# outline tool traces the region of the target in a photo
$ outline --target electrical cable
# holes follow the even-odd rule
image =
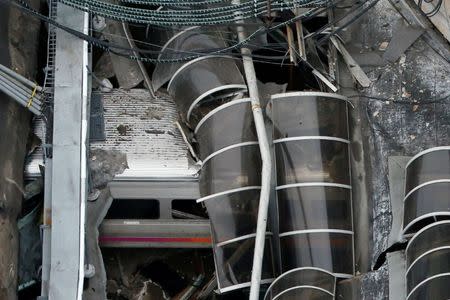
[[[422,9],[423,1],[424,0],[418,0],[418,2],[417,4],[421,10],[425,13],[427,17],[432,17],[437,14],[442,6],[443,2],[443,0],[438,0],[437,4],[434,7],[431,11],[427,12],[426,12]],[[425,2],[430,4],[431,2],[432,4],[433,0],[425,0]]]
[[[190,56],[173,59],[156,59],[145,57],[138,58],[136,56],[120,52],[118,50],[128,51],[129,53],[133,53],[133,49],[112,44],[92,37],[67,27],[41,14],[33,9],[23,0],[0,0],[0,2],[4,2],[9,3],[19,8],[43,21],[48,23],[78,37],[99,48],[107,52],[126,57],[130,59],[140,59],[145,62],[157,63],[155,62],[166,63],[181,62],[186,61],[200,57],[203,55],[218,55],[229,54],[231,51],[239,49],[253,39],[258,35],[278,29],[302,19],[306,20],[315,16],[338,4],[341,0],[333,2],[326,7],[317,7],[297,16],[273,26],[267,27],[262,26],[249,35],[244,41],[235,44],[212,52],[197,54]],[[146,53],[154,53],[154,50],[139,49],[139,53],[143,55]],[[264,56],[260,58],[268,59],[268,56]],[[154,45],[157,47],[160,45]]]
[[[72,29],[57,22],[41,14],[33,9],[23,0],[0,0],[0,2],[9,3],[45,22],[48,23],[84,40],[93,45],[105,51],[132,59],[138,59],[136,56],[125,54],[113,49],[118,49],[132,52],[133,49],[110,44],[110,43],[97,39],[85,34]],[[263,33],[267,30],[270,31],[289,24],[289,20],[271,28],[261,27],[248,36],[246,40],[243,41],[207,54],[210,55],[220,55],[238,49],[254,38],[256,36]],[[200,55],[194,55],[192,56],[174,59],[167,59],[167,60],[147,58],[140,58],[145,62],[150,62],[154,63],[158,62],[165,63],[181,62],[190,60],[202,56]],[[292,19],[290,21],[299,20],[302,16],[307,17],[313,13],[318,11],[314,9]],[[155,52],[150,50],[138,49],[141,54]]]

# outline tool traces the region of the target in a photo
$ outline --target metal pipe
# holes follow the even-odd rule
[[[21,94],[1,81],[0,82],[0,90],[7,94],[8,95],[13,98],[23,106],[30,109],[34,113],[39,112],[37,113],[39,116],[40,112],[40,106],[32,102],[30,106],[28,106],[28,104],[29,98]]]
[[[17,73],[12,70],[1,64],[0,65],[0,69],[9,75],[17,79],[25,84],[29,85],[29,86],[34,88],[36,85],[35,83],[31,81]],[[37,89],[38,91],[42,91],[42,88],[38,86]]]
[[[15,84],[10,81],[5,80],[0,74],[0,84],[4,87],[2,88],[7,89],[11,91],[16,95],[22,99],[24,99],[25,105],[28,105],[28,103],[33,91],[27,91],[23,90],[20,86],[16,86]],[[40,109],[42,105],[42,104],[40,96],[41,95],[35,94],[31,103],[31,105],[38,109]]]
[[[9,84],[7,85],[12,85],[17,88],[21,90],[23,94],[29,95],[33,92],[34,88],[31,88],[27,87],[22,83],[16,79],[12,77],[0,70],[0,80],[4,81],[5,82]],[[35,97],[35,101],[39,102],[37,103],[40,104],[41,104],[41,100],[40,102],[41,97],[39,93],[36,93]]]
[[[242,46],[241,51],[245,75],[251,100],[253,116],[255,124],[260,150],[262,162],[261,185],[256,236],[251,281],[250,295],[249,300],[259,300],[259,294],[263,260],[265,240],[266,236],[267,218],[271,187],[270,183],[272,175],[272,158],[261,107],[256,75],[250,49]],[[237,32],[240,43],[247,38],[243,26],[237,26]],[[236,24],[243,24],[244,20],[237,13],[236,18]],[[240,0],[232,0],[232,4],[236,5],[240,5]]]
[[[17,92],[18,93],[22,94],[26,98],[30,97],[33,91],[34,90],[28,89],[23,85],[19,82],[10,80],[12,78],[5,77],[4,78],[0,72],[0,82],[1,82],[8,86],[8,88]],[[36,91],[35,97],[37,101],[38,99],[38,104],[42,104],[40,100],[41,98],[40,94]]]
[[[5,84],[1,82],[0,83],[0,90],[1,90],[6,94],[15,100],[23,106],[28,108],[31,112],[37,115],[40,115],[41,113],[39,109],[32,105],[29,107],[27,107],[27,100],[21,97],[21,94],[19,94],[15,91],[13,90]]]
[[[156,98],[156,96],[152,86],[151,81],[148,75],[144,65],[142,61],[139,59],[137,59],[137,63],[140,70],[144,79],[144,81],[146,86],[153,98]],[[124,32],[125,36],[132,50],[134,55],[139,58],[139,53],[135,50],[135,46],[133,42],[130,38],[130,33],[127,25],[123,22],[122,21],[122,25]]]

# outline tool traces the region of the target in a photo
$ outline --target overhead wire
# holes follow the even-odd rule
[[[228,54],[239,49],[257,36],[264,33],[280,29],[299,20],[307,20],[316,15],[323,13],[328,9],[337,5],[341,0],[333,1],[325,7],[316,7],[304,13],[285,21],[269,27],[265,26],[261,26],[250,34],[248,36],[245,40],[221,49],[214,49],[214,51],[204,52],[172,59],[157,59],[146,57],[146,54],[156,53],[154,50],[145,49],[132,49],[127,47],[123,47],[106,42],[69,28],[39,13],[32,8],[23,0],[0,0],[0,2],[6,2],[11,4],[38,18],[43,21],[48,23],[80,38],[85,40],[90,44],[111,53],[118,55],[127,57],[134,60],[139,59],[145,62],[157,63],[155,62],[166,63],[179,62],[186,61],[200,57],[204,55],[219,55]],[[143,57],[139,58],[130,54],[135,50],[137,50]],[[269,57],[266,56],[261,58],[267,59]],[[124,54],[122,51],[129,52]],[[157,47],[160,45],[153,45]]]

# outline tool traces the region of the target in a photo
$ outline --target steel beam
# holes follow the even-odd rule
[[[56,45],[54,99],[53,152],[52,180],[51,185],[52,204],[51,219],[51,263],[49,289],[49,300],[68,299],[81,299],[84,275],[84,256],[85,204],[87,192],[86,183],[86,159],[88,119],[88,78],[87,67],[89,62],[88,57],[88,46],[86,42],[70,34],[58,29],[56,33]],[[88,34],[88,14],[58,2],[57,11],[57,22],[74,30]]]

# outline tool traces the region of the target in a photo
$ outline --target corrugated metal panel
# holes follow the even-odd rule
[[[106,141],[92,142],[90,148],[100,148],[106,150],[115,150],[126,153],[129,167],[123,174],[116,176],[116,180],[147,180],[176,178],[181,179],[195,179],[197,175],[197,168],[190,160],[187,147],[175,123],[178,117],[177,109],[172,99],[166,95],[160,93],[158,99],[153,99],[148,91],[144,89],[121,90],[117,88],[111,92],[102,94],[104,112]],[[26,175],[30,177],[36,176],[39,172],[38,165],[42,163],[42,152],[41,148],[32,155],[31,160],[26,167]],[[35,133],[42,138],[44,131],[44,122],[38,118],[35,122]]]

